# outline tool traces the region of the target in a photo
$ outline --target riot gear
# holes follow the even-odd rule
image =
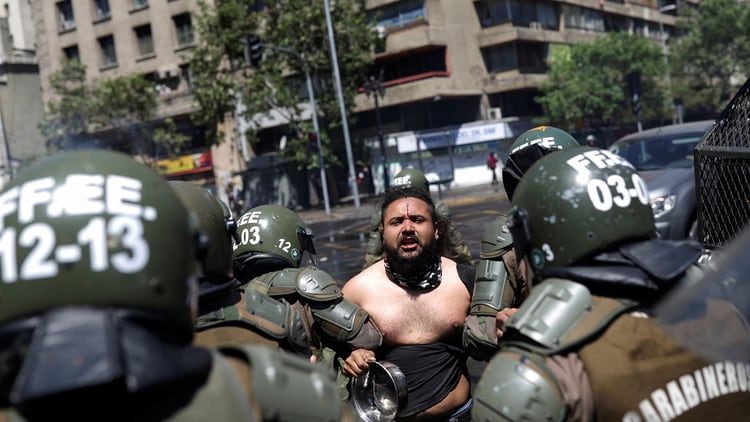
[[[527,170],[540,158],[552,152],[580,146],[578,142],[567,132],[551,126],[538,126],[523,133],[514,141],[509,150],[508,157],[502,171],[502,179],[505,190],[509,199],[513,198],[514,192],[519,182]]]
[[[124,307],[151,311],[168,318],[184,337],[191,338],[193,322],[187,303],[191,303],[195,294],[195,250],[196,232],[191,225],[188,212],[175,192],[160,175],[126,155],[102,150],[78,150],[44,157],[28,167],[6,185],[1,195],[4,256],[0,289],[4,304],[0,308],[0,323],[58,307],[75,305]]]
[[[429,193],[429,182],[421,171],[413,168],[405,168],[400,171],[394,176],[393,183],[393,188],[406,187],[414,187],[426,192]]]
[[[201,257],[202,276],[206,278],[224,280],[231,279],[233,275],[232,250],[232,242],[237,233],[236,224],[228,207],[221,201],[204,188],[190,182],[182,181],[172,181],[170,183],[190,212],[201,233],[207,237],[208,246]]]
[[[312,231],[300,217],[293,211],[285,207],[277,205],[262,205],[246,211],[237,221],[239,241],[235,246],[233,254],[235,275],[240,282],[245,282],[261,274],[288,268],[297,268],[301,266],[303,252],[308,251],[313,257],[315,253]]]
[[[561,151],[543,158],[529,169],[519,184],[514,195],[510,223],[516,250],[519,257],[528,255],[530,264],[538,275],[549,267],[564,267],[597,253],[627,241],[647,240],[655,237],[654,221],[646,185],[630,163],[609,151],[586,147]]]

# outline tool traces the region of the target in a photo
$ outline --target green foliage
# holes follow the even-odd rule
[[[49,149],[56,150],[91,145],[121,150],[141,155],[146,163],[161,151],[171,155],[177,152],[189,139],[185,136],[177,133],[174,123],[169,119],[162,121],[155,120],[158,103],[153,83],[146,80],[139,73],[87,83],[85,65],[78,62],[66,60],[50,78],[51,88],[58,98],[47,103],[47,112],[40,127]]]
[[[683,35],[670,43],[670,62],[676,96],[683,98],[685,108],[699,111],[713,116],[725,106],[737,90],[737,83],[741,84],[750,72],[750,50],[747,46],[750,41],[750,8],[743,2],[732,0],[702,0],[695,11],[687,10],[685,17],[678,20],[678,27]]]
[[[643,119],[661,118],[669,110],[666,98],[665,65],[659,44],[654,41],[639,36],[622,33],[608,33],[597,38],[593,42],[551,47],[548,80],[540,87],[543,95],[537,98],[551,122],[565,128],[571,128],[582,119],[587,118],[597,122],[632,122],[636,119],[631,110],[631,101],[627,84],[627,74],[633,71],[640,71],[642,88],[641,105]]]
[[[327,27],[323,0],[291,0],[277,3],[261,12],[254,12],[246,0],[222,0],[212,6],[201,1],[201,12],[196,24],[200,42],[194,50],[190,63],[195,80],[192,94],[199,107],[192,120],[213,129],[230,113],[235,113],[237,99],[241,100],[244,111],[240,114],[257,126],[263,118],[271,118],[272,108],[280,113],[279,125],[288,120],[286,131],[287,144],[279,153],[299,169],[319,167],[317,157],[310,149],[308,134],[314,130],[307,111],[309,103],[306,86],[305,69],[309,70],[314,87],[321,142],[327,167],[344,161],[345,149],[341,133],[341,120],[332,73]],[[351,116],[356,89],[364,83],[366,71],[371,63],[376,34],[369,28],[362,1],[331,1],[330,6],[347,116]],[[259,68],[249,69],[244,62],[243,41],[248,32],[258,34],[264,47],[264,55]],[[257,143],[257,129],[246,134],[252,142]],[[211,141],[220,142],[222,134],[214,132]]]

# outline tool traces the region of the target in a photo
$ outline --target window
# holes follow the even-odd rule
[[[148,0],[132,0],[132,6],[133,10],[137,10],[141,9],[149,7],[148,6]]]
[[[411,52],[411,54],[405,55],[379,62],[379,66],[383,68],[383,79],[388,86],[409,82],[416,80],[449,75],[446,60],[446,51],[444,47],[440,47],[428,50]],[[371,74],[377,74],[375,71]]]
[[[604,20],[601,12],[597,10],[568,5],[563,5],[563,13],[565,17],[565,26],[569,29],[575,29],[586,30],[596,32],[604,32]]]
[[[193,85],[193,79],[192,72],[188,64],[182,64],[184,65],[180,65],[180,70],[182,77],[182,78],[186,83],[188,89],[192,89]]]
[[[372,11],[371,15],[379,18],[378,24],[387,28],[399,28],[414,22],[422,21],[426,19],[426,14],[424,4],[424,0],[407,0],[390,4]]]
[[[96,20],[106,19],[110,17],[111,15],[109,3],[109,0],[94,0],[95,11],[96,15]]]
[[[61,31],[67,31],[75,29],[76,26],[72,4],[70,0],[64,0],[66,1],[61,1],[56,4],[59,15],[59,22]]]
[[[482,49],[482,53],[488,73],[500,72],[517,68],[518,64],[515,51],[515,45],[511,43],[506,43]]]
[[[153,41],[151,28],[149,24],[133,28],[137,39],[138,49],[139,55],[142,56],[150,55],[154,53]]]
[[[100,47],[101,55],[101,63],[102,67],[111,67],[117,65],[117,61],[114,40],[113,35],[109,35],[104,37],[99,38],[98,41]]]
[[[191,17],[189,13],[173,16],[173,20],[177,37],[177,42],[179,46],[183,46],[193,44],[194,40],[194,36],[192,24]]]
[[[63,48],[63,53],[64,55],[68,60],[81,62],[80,61],[80,56],[79,49],[77,45],[74,45]]]

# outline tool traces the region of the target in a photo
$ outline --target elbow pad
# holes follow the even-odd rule
[[[472,421],[564,421],[567,412],[566,405],[561,390],[551,371],[545,364],[542,357],[519,349],[507,349],[495,355],[485,369],[473,394]]]
[[[344,343],[350,348],[360,348],[374,350],[382,344],[382,335],[365,310],[344,299],[323,308],[313,308],[312,312],[314,320],[321,331],[327,338],[339,343]]]

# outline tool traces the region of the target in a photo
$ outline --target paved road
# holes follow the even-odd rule
[[[328,216],[323,210],[304,211],[299,214],[313,229],[319,267],[329,273],[342,285],[349,279],[360,271],[363,262],[369,222],[376,202],[364,200],[358,208],[351,206],[335,207]],[[454,221],[463,234],[465,241],[476,260],[479,256],[479,251],[481,236],[486,226],[499,214],[507,211],[510,206],[503,189],[487,185],[483,186],[442,192],[440,200],[450,207]],[[486,363],[469,359],[468,363],[473,386],[478,380]]]

